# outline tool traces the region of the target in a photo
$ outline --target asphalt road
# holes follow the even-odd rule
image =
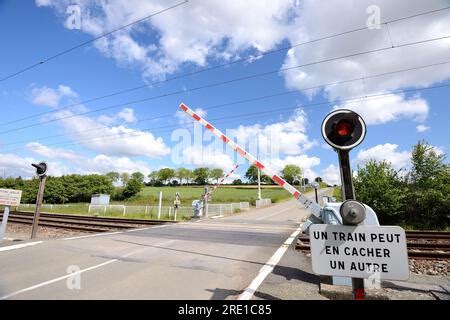
[[[0,299],[173,299],[177,300],[192,299],[236,299],[258,275],[260,270],[298,227],[302,219],[307,213],[296,200],[291,200],[267,208],[254,210],[228,217],[176,224],[118,233],[65,239],[49,240],[29,246],[8,250],[0,247]]]

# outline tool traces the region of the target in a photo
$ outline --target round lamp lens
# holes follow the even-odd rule
[[[336,132],[338,135],[343,137],[348,136],[352,133],[353,129],[353,127],[348,121],[344,120],[339,122],[338,122],[335,128]]]

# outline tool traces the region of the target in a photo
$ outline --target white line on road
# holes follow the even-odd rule
[[[42,243],[44,241],[35,241],[37,242],[32,242],[21,244],[14,245],[2,247],[0,247],[0,251],[6,251],[23,248],[25,247],[32,246]]]
[[[1,297],[0,296],[0,300],[4,300],[22,293],[33,290],[46,285],[54,283],[58,281],[63,280],[70,277],[73,277],[84,272],[92,270],[100,267],[120,260],[116,259],[113,259],[105,262],[85,269],[72,273],[44,282],[38,284],[33,286],[16,291]]]
[[[66,238],[60,239],[63,240],[70,240],[79,239],[95,237],[108,235],[119,234],[124,232],[122,231],[117,231],[119,232],[102,233],[93,234],[89,235],[79,236]]]
[[[279,262],[289,247],[297,236],[301,231],[301,227],[298,227],[290,236],[274,254],[268,261],[260,270],[257,276],[244,291],[243,293],[238,296],[237,300],[250,300],[256,291],[268,275],[272,272],[274,268]]]

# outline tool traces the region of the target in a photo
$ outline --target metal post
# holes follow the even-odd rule
[[[4,212],[3,216],[2,221],[0,232],[0,245],[3,241],[4,237],[6,233],[7,223],[9,215],[10,208],[9,206],[5,206],[4,208]]]
[[[158,221],[160,218],[161,214],[162,198],[162,191],[160,191],[159,195],[159,199],[158,214]]]
[[[338,150],[338,155],[340,167],[341,175],[342,195],[343,201],[353,199],[355,199],[355,194],[352,179],[352,175],[350,163],[349,152],[348,150]],[[352,278],[352,282],[353,298],[356,300],[364,300],[365,296],[364,283],[364,279],[358,278]],[[342,224],[347,224],[344,220]]]
[[[34,217],[32,229],[31,239],[34,239],[36,236],[39,221],[40,213],[45,187],[46,177],[46,176],[44,175],[40,177],[39,189],[38,190],[37,199]]]
[[[315,199],[316,203],[320,203],[318,201],[318,193],[317,188],[314,188],[315,192]]]

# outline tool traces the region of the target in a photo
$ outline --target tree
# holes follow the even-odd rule
[[[120,176],[120,180],[121,180],[123,185],[126,185],[130,178],[130,175],[126,172],[122,173]]]
[[[138,181],[142,184],[144,183],[145,175],[143,173],[139,172],[133,172],[131,175],[131,179],[134,179]]]
[[[119,181],[120,177],[120,174],[117,172],[109,172],[104,175],[109,178],[113,183]]]
[[[183,182],[183,179],[185,179],[187,185],[190,174],[190,170],[185,168],[178,168],[176,172],[176,176],[179,180],[181,186]]]
[[[408,175],[409,189],[406,204],[406,222],[416,228],[429,229],[445,229],[448,225],[448,212],[450,212],[450,165],[444,163],[445,158],[445,154],[438,153],[435,148],[424,141],[419,141],[413,148],[411,160],[412,167]]]
[[[142,189],[143,185],[139,180],[135,179],[130,179],[125,187],[123,191],[123,197],[127,199],[139,193]]]
[[[216,183],[218,183],[220,178],[221,179],[224,175],[224,173],[222,169],[214,169],[210,170],[210,177],[214,179],[216,179]]]
[[[207,184],[207,181],[209,177],[209,170],[210,169],[202,167],[204,168],[197,168],[193,170],[194,181],[199,185],[203,185]]]
[[[170,180],[174,178],[176,175],[175,170],[174,170],[170,168],[163,168],[158,171],[158,179],[165,182],[166,186],[170,181]]]
[[[253,184],[258,182],[258,168],[255,166],[253,165],[249,167],[245,174],[245,176],[249,181],[249,182]],[[262,174],[262,172],[261,171],[261,176],[260,178],[262,183],[269,183],[271,182],[271,178],[266,175]]]
[[[236,179],[234,180],[233,180],[232,184],[235,185],[242,185],[243,183],[241,179]]]
[[[149,179],[148,185],[150,185],[155,186],[159,180],[158,179],[158,171],[153,171],[147,176]]]
[[[296,165],[286,165],[282,171],[283,178],[284,178],[288,183],[293,184],[293,181],[297,178],[301,178],[301,175],[302,171],[300,167]]]
[[[356,199],[369,205],[376,212],[381,224],[394,224],[403,218],[405,201],[405,197],[407,189],[404,179],[399,175],[399,171],[394,170],[390,164],[384,161],[380,162],[372,160],[366,163],[364,167],[358,166],[357,175],[353,182],[355,187]]]
[[[317,177],[313,180],[318,183],[324,182],[323,181],[321,177]]]

